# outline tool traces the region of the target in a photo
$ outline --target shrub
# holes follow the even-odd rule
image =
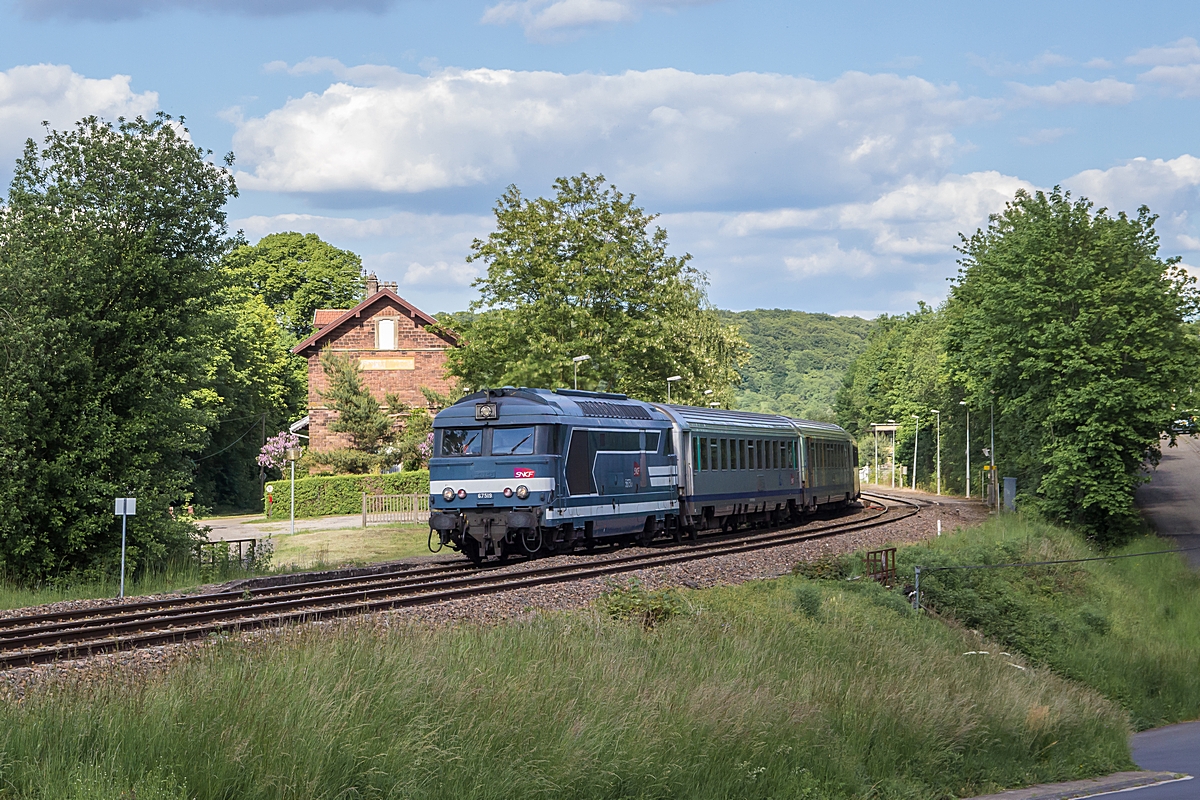
[[[814,561],[803,561],[796,564],[791,572],[798,576],[818,580],[843,580],[854,574],[854,556],[848,555],[841,556],[826,556]]]
[[[367,475],[314,476],[296,479],[296,514],[297,518],[341,514],[361,513],[363,493],[372,494],[420,494],[429,492],[429,474],[427,470],[410,472]],[[290,480],[272,481],[275,500],[274,516],[286,516],[289,512],[290,494]]]
[[[615,585],[602,595],[598,603],[602,611],[614,619],[630,619],[638,622],[648,629],[663,621],[685,613],[687,606],[686,602],[676,589],[670,588],[654,591],[647,591],[638,579],[633,579],[625,586]]]

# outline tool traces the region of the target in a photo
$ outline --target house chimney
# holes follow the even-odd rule
[[[379,282],[375,273],[371,272],[366,277],[366,296],[371,297],[379,292]]]

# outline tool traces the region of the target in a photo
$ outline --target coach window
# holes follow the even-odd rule
[[[723,471],[729,469],[728,456],[728,440],[723,438],[720,441],[720,467]]]
[[[708,450],[706,437],[697,439],[697,462],[699,471],[707,471],[708,467]]]

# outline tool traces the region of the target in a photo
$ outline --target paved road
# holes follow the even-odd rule
[[[1138,488],[1136,499],[1144,514],[1161,535],[1172,537],[1182,547],[1200,547],[1200,438],[1180,437],[1175,448],[1164,447],[1162,460],[1151,476],[1151,482]],[[1200,796],[1200,722],[1189,722],[1142,732],[1134,735],[1131,742],[1134,760],[1143,769],[1181,772],[1196,776],[1195,780],[1150,787],[1135,793],[1150,800],[1194,800]],[[1191,564],[1200,569],[1200,550],[1193,550],[1184,555]]]
[[[1200,547],[1200,439],[1189,436],[1179,437],[1176,448],[1163,447],[1163,457],[1157,469],[1151,473],[1151,481],[1137,489],[1136,500],[1144,514],[1160,534],[1174,538],[1181,547]],[[1184,555],[1194,567],[1200,569],[1200,550],[1193,550]],[[1196,795],[1200,798],[1200,786]]]
[[[249,523],[263,520],[263,516],[259,514],[239,517],[229,517],[200,520],[199,525],[213,528],[208,535],[209,541],[221,541],[237,539],[262,538],[271,535],[276,536],[290,533],[291,527],[290,520],[285,514],[281,520],[277,515],[272,522]],[[336,530],[354,528],[361,528],[361,515],[323,517],[312,519],[297,519],[295,525],[297,533],[303,532]]]
[[[1185,773],[1194,776],[1193,780],[1149,787],[1131,793],[1140,798],[1144,796],[1146,800],[1196,800],[1200,795],[1200,722],[1189,722],[1142,732],[1134,735],[1131,742],[1134,760],[1143,769]]]

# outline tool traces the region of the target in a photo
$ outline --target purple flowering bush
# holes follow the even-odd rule
[[[261,466],[282,470],[286,463],[286,454],[287,450],[300,447],[300,439],[298,435],[287,431],[283,431],[269,438],[261,449],[256,461]]]

